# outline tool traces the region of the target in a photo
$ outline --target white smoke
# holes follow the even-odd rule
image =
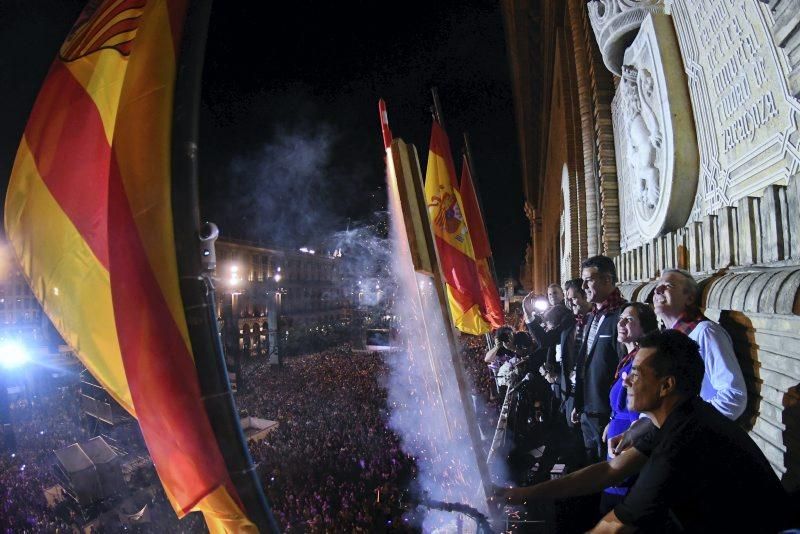
[[[402,351],[388,359],[390,373],[387,388],[391,427],[401,437],[404,450],[416,458],[418,473],[416,484],[430,499],[470,505],[483,513],[487,512],[478,469],[469,438],[465,413],[460,397],[446,332],[446,326],[430,277],[414,272],[402,218],[396,199],[390,198],[389,206],[391,219],[392,267],[397,283],[395,312],[399,319],[398,328]],[[426,514],[423,526],[425,532],[455,530],[456,518],[454,513],[431,511]],[[474,529],[474,523],[469,519],[463,519],[464,529]]]

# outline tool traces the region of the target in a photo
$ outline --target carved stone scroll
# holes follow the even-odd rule
[[[696,193],[699,160],[687,84],[671,19],[668,15],[648,15],[642,24],[638,36],[625,52],[622,78],[612,105],[620,187],[621,219],[627,222],[621,228],[621,249],[627,250],[684,226],[688,220]]]
[[[648,14],[664,14],[665,2],[661,0],[593,0],[587,4],[592,27],[606,66],[610,71],[617,75],[621,75],[621,69],[625,50],[636,35],[640,26]]]

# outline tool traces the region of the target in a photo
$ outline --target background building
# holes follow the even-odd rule
[[[224,317],[223,307],[230,298],[240,334],[240,348],[253,355],[268,351],[268,317],[271,306],[270,300],[276,299],[280,316],[278,326],[285,341],[286,336],[313,335],[323,336],[349,322],[351,308],[346,286],[342,283],[340,269],[342,258],[304,247],[295,251],[271,249],[250,242],[221,238],[216,244],[217,266],[218,317]]]
[[[789,490],[800,487],[800,267],[800,26],[800,1],[594,0],[504,0],[503,5],[511,64],[530,240],[522,282],[541,293],[549,283],[577,276],[581,259],[602,253],[615,259],[623,293],[629,300],[649,302],[660,271],[671,266],[690,270],[701,283],[704,314],[724,325],[732,337],[748,383],[750,403],[744,422]]]
[[[31,347],[40,346],[49,346],[54,351],[60,342],[60,337],[55,330],[30,289],[27,282],[18,267],[12,252],[4,242],[0,242],[0,338],[12,338],[22,340]]]

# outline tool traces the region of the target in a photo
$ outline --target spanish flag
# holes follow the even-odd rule
[[[489,266],[489,259],[492,255],[488,237],[471,174],[468,159],[464,155],[462,163],[462,173],[460,183],[460,193],[464,209],[463,213],[468,225],[470,237],[473,245],[474,254],[483,303],[484,317],[494,329],[504,326],[505,319],[496,283]]]
[[[180,293],[173,233],[171,198],[171,124],[176,67],[188,0],[91,0],[76,22],[50,69],[34,105],[14,162],[5,205],[5,224],[8,238],[32,289],[57,329],[100,383],[138,421],[160,479],[179,518],[194,510],[202,511],[212,532],[255,531],[233,486],[202,401]]]
[[[490,332],[491,328],[483,317],[482,307],[483,301],[475,260],[475,256],[459,190],[455,181],[455,170],[447,136],[438,122],[433,122],[425,183],[425,198],[447,290],[450,309],[456,328],[465,333],[477,335]]]

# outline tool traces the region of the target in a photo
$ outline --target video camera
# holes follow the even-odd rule
[[[508,326],[501,326],[495,333],[495,340],[499,343],[510,343],[513,338],[513,329]]]

